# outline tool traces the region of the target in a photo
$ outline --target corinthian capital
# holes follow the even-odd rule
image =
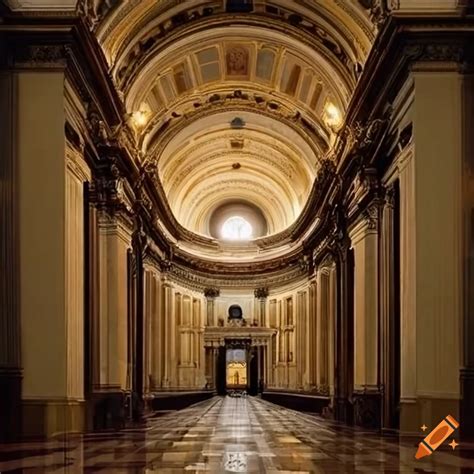
[[[207,288],[204,290],[204,294],[207,299],[213,299],[217,298],[220,294],[220,290],[216,288]]]
[[[254,292],[255,298],[262,299],[264,299],[268,297],[268,288],[263,287],[261,288],[256,288]]]

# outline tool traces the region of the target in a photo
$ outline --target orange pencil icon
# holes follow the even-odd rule
[[[459,423],[450,415],[449,415],[439,423],[420,443],[417,451],[415,455],[416,459],[420,459],[433,453],[459,426]]]

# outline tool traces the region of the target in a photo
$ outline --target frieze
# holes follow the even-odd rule
[[[406,45],[403,52],[406,58],[411,61],[455,62],[458,63],[463,60],[465,53],[465,45],[461,42],[431,43],[410,43]]]
[[[282,286],[295,280],[303,278],[305,275],[298,266],[283,273],[280,272],[261,276],[255,276],[250,273],[245,277],[205,276],[189,269],[176,264],[172,264],[170,272],[170,276],[178,283],[199,291],[204,291],[205,288],[213,287],[226,288],[241,287],[245,288],[258,286],[267,287],[275,287]]]
[[[66,68],[70,54],[70,50],[68,46],[63,44],[28,44],[16,43],[14,50],[14,60],[16,66],[34,68],[53,68],[55,67]]]

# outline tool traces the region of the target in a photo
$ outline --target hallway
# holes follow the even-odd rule
[[[0,472],[21,474],[52,473],[149,473],[210,472],[216,473],[233,472],[279,473],[283,472],[330,473],[389,473],[408,472],[445,473],[473,473],[472,445],[461,460],[459,448],[454,455],[446,450],[419,461],[414,458],[418,437],[398,443],[392,439],[380,438],[362,430],[349,428],[283,408],[255,398],[214,398],[185,409],[165,414],[148,422],[145,428],[124,430],[118,434],[114,432],[92,434],[77,438],[70,437],[67,442],[51,441],[43,443],[27,443],[0,446]]]

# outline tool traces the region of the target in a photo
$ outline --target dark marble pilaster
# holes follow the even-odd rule
[[[348,238],[339,248],[338,257],[336,262],[337,280],[337,288],[338,302],[336,316],[336,364],[335,371],[336,375],[335,380],[335,405],[334,409],[335,419],[349,424],[353,424],[353,410],[352,399],[353,375],[354,369],[353,365],[354,353],[354,332],[353,327],[354,323],[353,306],[353,275],[354,269],[353,254],[349,246]]]
[[[381,409],[382,397],[380,391],[375,389],[373,390],[357,390],[353,392],[354,418],[354,424],[366,428],[379,429],[381,425]]]
[[[22,424],[21,393],[22,381],[22,372],[20,369],[8,368],[0,368],[0,444],[6,442],[18,440],[21,436]]]

